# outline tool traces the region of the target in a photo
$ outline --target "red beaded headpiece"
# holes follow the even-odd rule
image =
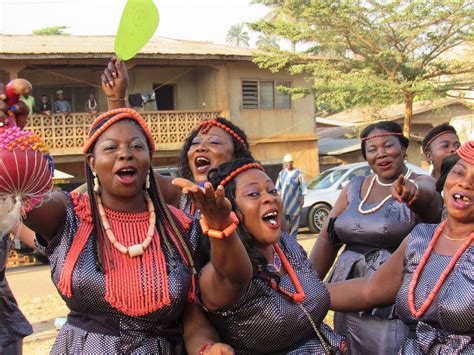
[[[468,141],[459,147],[456,152],[460,157],[470,165],[474,165],[474,141]]]
[[[106,130],[113,124],[120,120],[125,119],[130,119],[136,122],[140,125],[143,130],[145,134],[149,144],[152,151],[155,150],[155,144],[151,133],[145,121],[141,115],[136,111],[132,109],[128,108],[120,108],[111,110],[102,114],[95,119],[92,124],[89,133],[89,138],[86,143],[83,150],[84,153],[87,153],[90,148],[101,134]],[[111,118],[106,122],[96,131],[91,135],[91,133],[97,125],[109,118]]]
[[[433,141],[439,137],[445,134],[452,133],[450,134],[455,134],[452,131],[448,130],[447,130],[439,133],[430,139],[424,148],[424,151],[422,152],[426,153],[428,150]]]
[[[215,126],[221,128],[232,136],[238,141],[247,149],[248,149],[248,145],[241,136],[240,136],[233,130],[229,127],[224,124],[221,123],[214,119],[213,119],[202,122],[199,126],[199,130],[204,134],[206,134],[212,126]]]
[[[386,132],[388,133],[383,133],[369,136],[361,138],[361,141],[365,141],[376,138],[388,136],[400,136],[404,135],[402,133],[392,132]]]
[[[219,183],[219,185],[224,186],[237,176],[239,174],[246,170],[253,169],[258,169],[264,171],[264,170],[260,163],[254,162],[256,163],[250,163],[242,166],[238,168],[230,174]]]

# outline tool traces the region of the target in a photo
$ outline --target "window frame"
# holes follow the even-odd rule
[[[241,100],[242,98],[241,107],[242,110],[292,110],[292,105],[291,94],[286,94],[288,98],[288,107],[281,108],[277,107],[276,103],[276,99],[278,91],[278,86],[286,86],[290,88],[292,87],[292,82],[283,80],[261,79],[242,79],[241,82]],[[270,82],[273,84],[272,89],[272,107],[261,108],[261,94],[262,92],[261,87],[261,83],[268,83]],[[245,101],[250,99],[244,97],[248,96],[244,90],[246,83],[248,87],[250,83],[256,83],[255,88],[256,86],[256,107],[246,107]],[[280,92],[282,94],[286,93]]]

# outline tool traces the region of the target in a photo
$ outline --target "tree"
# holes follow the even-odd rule
[[[325,106],[331,111],[366,105],[382,105],[399,102],[405,102],[404,134],[409,136],[414,98],[426,98],[442,96],[448,91],[470,87],[473,83],[463,81],[463,74],[474,71],[474,61],[470,58],[460,58],[450,55],[458,46],[474,38],[474,2],[469,0],[254,0],[252,2],[266,5],[295,20],[289,22],[280,17],[278,21],[263,19],[252,24],[251,28],[262,33],[275,34],[283,38],[305,43],[309,49],[303,53],[274,50],[270,53],[257,55],[255,62],[261,67],[276,71],[286,69],[293,73],[305,73],[314,83],[311,90],[296,89],[296,95],[314,94],[317,107]]]
[[[249,33],[244,29],[244,25],[245,24],[242,23],[238,24],[232,25],[227,33],[226,38],[226,43],[240,47],[241,46],[245,47],[249,47],[249,42],[250,38]]]
[[[278,38],[276,35],[274,35],[263,33],[258,38],[256,42],[257,47],[260,48],[265,49],[269,48],[272,49],[279,49]]]
[[[38,35],[67,35],[67,34],[63,32],[67,27],[68,26],[54,26],[56,27],[51,27],[43,28],[38,30],[34,30],[33,33],[33,34]]]

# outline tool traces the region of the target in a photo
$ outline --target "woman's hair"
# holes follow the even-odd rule
[[[371,124],[364,128],[360,135],[361,141],[361,147],[362,155],[366,161],[366,154],[365,149],[366,145],[366,141],[372,131],[377,130],[382,130],[388,133],[392,133],[400,142],[401,146],[407,149],[409,144],[408,138],[403,135],[402,127],[398,123],[391,121],[382,121]]]
[[[430,151],[430,147],[433,140],[442,134],[447,133],[451,133],[457,136],[457,133],[454,127],[450,125],[445,123],[437,126],[433,128],[427,133],[422,142],[422,149],[424,154],[425,154]]]
[[[185,233],[184,229],[178,221],[174,217],[169,210],[154,177],[153,169],[151,163],[148,174],[150,177],[150,186],[147,191],[153,203],[156,215],[156,229],[162,238],[169,242],[163,243],[168,246],[172,243],[175,244],[179,243],[183,249],[189,251],[189,246],[183,236]],[[98,249],[101,243],[98,243],[99,238],[106,238],[102,231],[97,204],[93,187],[94,176],[89,165],[86,160],[85,165],[85,172],[88,192],[93,222],[93,235],[96,240],[94,252],[97,266],[100,270],[103,270],[103,261],[102,254]],[[113,114],[109,117],[104,119],[92,127],[89,133],[89,137],[93,137],[96,132],[109,120],[116,116]],[[145,137],[147,137],[143,127],[138,122],[131,118],[124,118],[119,121],[125,121],[130,122],[138,127]],[[91,141],[86,154],[94,154],[94,148],[97,141],[97,137],[95,141]],[[150,157],[153,151],[150,140],[146,139]],[[182,260],[189,265],[194,262],[189,258],[185,258],[189,260]],[[169,230],[173,231],[172,236]]]
[[[268,279],[271,278],[279,281],[279,278],[277,274],[268,270],[266,258],[259,252],[254,243],[254,238],[245,227],[245,221],[241,220],[238,226],[238,234],[249,256],[253,267],[253,272],[256,276]],[[216,190],[220,182],[239,168],[247,164],[254,163],[257,161],[247,158],[241,158],[222,164],[217,168],[210,171],[208,175],[208,179]],[[224,187],[226,197],[231,202],[233,211],[237,210],[235,191],[236,189],[235,179],[231,179]]]
[[[244,158],[248,158],[252,159],[252,155],[248,149],[248,142],[247,137],[244,131],[234,124],[228,120],[219,116],[215,121],[226,126],[236,133],[243,141],[246,144],[244,145],[238,140],[234,136],[230,135],[232,139],[233,144],[234,148],[234,159]],[[182,177],[192,181],[194,180],[189,164],[187,155],[190,148],[194,139],[198,134],[201,130],[203,126],[201,125],[193,130],[189,136],[186,139],[182,148],[179,166],[179,175]]]
[[[444,185],[448,175],[451,170],[456,163],[461,159],[459,155],[456,152],[445,157],[441,163],[440,176],[436,183],[436,190],[440,193],[443,191]]]

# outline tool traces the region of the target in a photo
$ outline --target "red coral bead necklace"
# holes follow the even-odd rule
[[[414,299],[415,289],[420,275],[437,241],[441,236],[446,225],[447,221],[444,221],[437,229],[413,275],[412,279],[409,286],[408,295],[408,303],[411,314],[417,318],[421,317],[430,306],[436,297],[445,280],[454,267],[457,262],[466,249],[469,247],[474,239],[474,232],[471,232],[469,236],[463,244],[459,248],[445,269],[441,274],[433,289],[427,298],[423,303],[420,309],[416,310]]]

